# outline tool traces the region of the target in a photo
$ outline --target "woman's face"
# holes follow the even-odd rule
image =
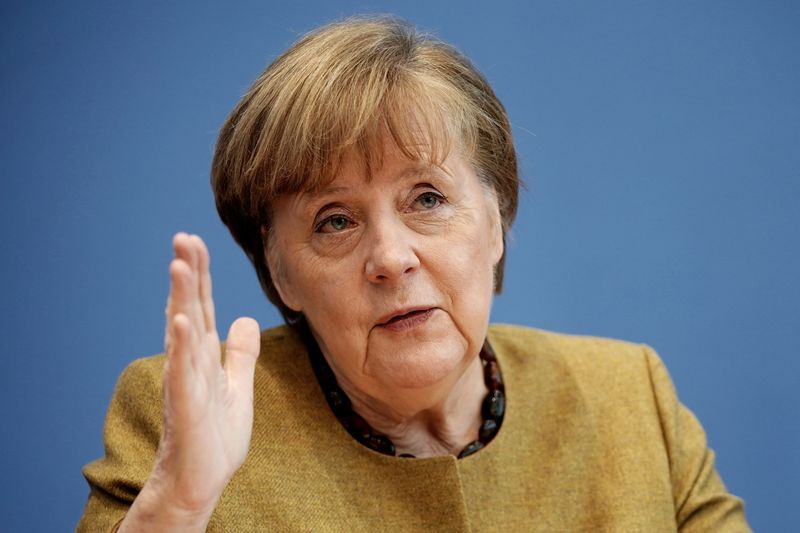
[[[501,223],[495,197],[482,186],[471,165],[457,154],[449,156],[440,168],[406,159],[397,148],[388,147],[381,166],[369,180],[357,162],[347,160],[331,184],[319,192],[288,195],[275,204],[273,228],[267,255],[274,282],[287,306],[304,313],[322,349],[345,389],[355,386],[361,392],[379,400],[401,389],[419,389],[457,380],[480,349],[486,334],[493,291],[493,270],[503,251]]]

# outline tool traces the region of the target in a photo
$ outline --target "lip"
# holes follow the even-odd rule
[[[436,308],[431,306],[416,306],[414,307],[404,308],[396,310],[380,318],[376,325],[378,327],[396,330],[406,329],[419,324],[427,320]]]

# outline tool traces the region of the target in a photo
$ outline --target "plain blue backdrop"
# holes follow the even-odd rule
[[[102,454],[102,421],[117,376],[132,358],[161,351],[171,234],[181,229],[202,234],[212,251],[220,328],[246,313],[268,326],[280,321],[260,292],[253,272],[217,218],[207,180],[215,135],[223,119],[259,72],[302,33],[322,23],[350,14],[388,12],[401,15],[460,47],[489,78],[510,113],[527,187],[509,246],[505,293],[496,299],[492,319],[561,331],[616,337],[652,344],[666,361],[682,399],[702,420],[728,488],[745,499],[748,519],[758,531],[789,531],[799,523],[800,448],[798,332],[800,325],[800,98],[800,3],[786,1],[628,2],[206,2],[3,2],[0,12],[0,117],[2,338],[6,341],[0,403],[3,425],[0,512],[7,531],[64,531],[74,528],[88,492],[80,467]]]

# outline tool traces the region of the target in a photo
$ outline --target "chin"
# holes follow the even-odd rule
[[[434,340],[408,339],[404,342],[382,342],[378,340],[371,345],[368,354],[365,369],[375,380],[393,388],[420,389],[431,387],[443,382],[456,381],[468,364],[468,345],[465,340],[452,334],[439,337]]]

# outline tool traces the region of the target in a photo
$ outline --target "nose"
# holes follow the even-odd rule
[[[406,275],[418,270],[420,263],[415,247],[416,243],[413,232],[399,220],[393,217],[388,220],[384,219],[373,223],[367,243],[367,256],[365,270],[367,278],[371,283],[382,284],[392,283],[400,280]]]

